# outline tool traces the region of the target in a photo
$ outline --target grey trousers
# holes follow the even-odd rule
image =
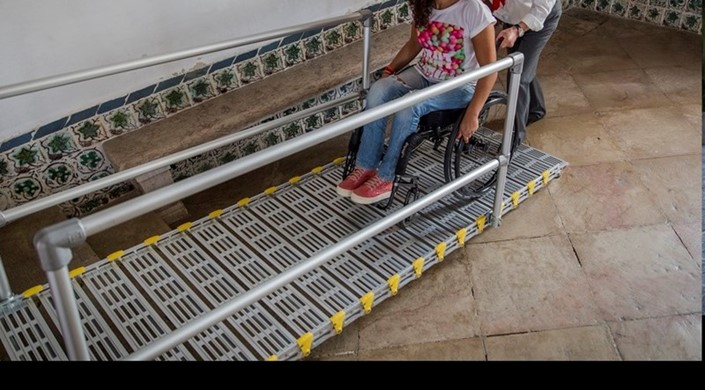
[[[509,54],[517,51],[523,53],[525,58],[520,83],[515,121],[515,137],[515,141],[522,142],[526,139],[527,131],[526,126],[530,114],[538,118],[543,117],[546,113],[544,97],[541,87],[536,75],[540,54],[557,27],[562,11],[561,1],[557,0],[553,8],[545,20],[543,29],[539,31],[527,31],[523,37],[518,39],[514,46],[508,49]]]

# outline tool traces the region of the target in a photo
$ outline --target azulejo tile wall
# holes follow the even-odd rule
[[[642,21],[672,28],[694,32],[702,34],[702,0],[572,0],[575,6],[621,17]]]
[[[241,53],[201,68],[173,77],[53,121],[12,139],[0,143],[0,211],[112,174],[114,170],[104,155],[102,144],[107,140],[138,129],[145,125],[171,116],[188,108],[349,44],[362,38],[362,25],[358,21],[326,29],[320,29],[292,35],[247,52]],[[217,151],[174,165],[174,178],[181,179],[296,136],[359,110],[357,103],[352,103],[304,119]],[[61,205],[66,216],[78,216],[92,211],[135,190],[130,183],[123,183],[93,194],[87,195]],[[378,3],[367,8],[374,12],[373,31],[377,32],[410,20],[410,11],[405,0],[392,0]],[[358,90],[360,81],[353,80],[316,98],[298,105],[265,120],[270,120]]]

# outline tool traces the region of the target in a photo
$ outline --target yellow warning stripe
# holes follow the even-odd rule
[[[249,197],[245,197],[237,202],[236,205],[239,207],[243,207],[249,204],[250,203],[250,199]]]
[[[460,247],[463,247],[464,245],[467,233],[467,229],[465,228],[461,228],[456,234],[457,239]]]
[[[72,279],[82,274],[86,271],[85,267],[79,267],[75,269],[70,271],[69,273],[69,277]]]
[[[533,195],[535,188],[535,183],[532,179],[532,181],[529,181],[527,185],[528,189],[528,192],[529,196]]]
[[[390,289],[392,295],[396,295],[398,292],[400,279],[400,275],[399,274],[395,274],[388,279],[388,285]]]
[[[515,209],[517,206],[518,208],[520,195],[518,191],[516,192],[514,192],[511,197],[513,206]]]
[[[338,334],[342,333],[344,324],[345,315],[345,311],[342,311],[342,310],[330,317],[330,320],[336,333],[337,334]]]
[[[362,306],[365,313],[368,314],[371,312],[373,304],[374,298],[374,293],[371,291],[364,295],[360,298],[360,302]]]
[[[124,252],[123,250],[119,250],[108,255],[107,257],[107,261],[109,262],[117,260],[123,257],[124,256]]]
[[[319,166],[314,168],[310,171],[315,174],[319,174],[322,173],[323,167],[321,166]]]
[[[272,355],[270,356],[264,360],[268,361],[278,361],[278,359],[277,355]]]
[[[276,193],[277,187],[275,186],[271,187],[270,187],[264,190],[264,194],[270,196],[268,195],[272,195],[275,191]]]
[[[25,298],[29,298],[37,294],[43,290],[43,286],[42,285],[38,285],[25,290],[21,295]]]
[[[478,232],[481,233],[483,232],[486,224],[486,216],[484,215],[480,215],[476,220],[476,224]]]
[[[150,237],[145,240],[144,239],[144,244],[148,246],[150,246],[154,244],[159,241],[161,237],[159,235],[155,235],[155,236]]]
[[[425,261],[423,257],[418,257],[412,264],[415,274],[417,278],[421,277],[423,272],[424,261]]]
[[[294,185],[298,183],[301,179],[301,177],[299,176],[293,176],[288,182],[292,185]]]
[[[550,175],[548,170],[547,170],[542,173],[542,177],[543,183],[544,185],[548,184]]]
[[[438,257],[439,262],[443,261],[445,256],[447,245],[445,242],[441,242],[435,247],[437,257]]]
[[[223,214],[224,210],[223,209],[219,209],[213,211],[208,214],[210,218],[214,219],[221,216]]]
[[[344,163],[346,158],[344,157],[339,157],[335,159],[334,158],[333,163],[336,165],[340,165]]]
[[[191,228],[192,224],[191,222],[188,222],[178,226],[177,229],[179,232],[183,232]]]
[[[310,331],[297,339],[297,343],[299,346],[301,350],[304,357],[309,356],[310,354],[313,341],[313,335]]]

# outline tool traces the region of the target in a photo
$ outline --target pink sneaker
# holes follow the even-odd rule
[[[339,183],[336,189],[338,195],[343,197],[347,197],[351,196],[352,192],[362,185],[364,183],[371,177],[374,176],[376,171],[373,169],[369,169],[355,168],[343,181]]]
[[[386,199],[390,198],[393,182],[384,180],[375,175],[375,176],[365,182],[355,190],[353,192],[351,196],[352,201],[359,204],[371,204]]]

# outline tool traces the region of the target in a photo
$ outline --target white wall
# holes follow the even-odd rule
[[[352,12],[378,2],[372,0],[118,0],[0,0],[0,86],[38,78],[140,58],[227,40],[256,33]],[[34,128],[72,113],[120,96],[195,67],[198,63],[211,63],[245,49],[217,53],[164,65],[26,95],[0,100],[0,142],[30,131]]]

